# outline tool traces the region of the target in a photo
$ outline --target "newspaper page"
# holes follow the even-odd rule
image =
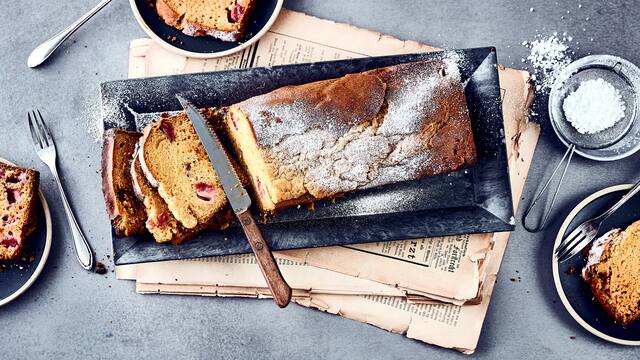
[[[434,50],[413,42],[404,42],[369,31],[327,21],[288,11],[284,11],[276,25],[257,45],[243,53],[225,59],[203,60],[188,59],[170,54],[146,40],[134,41],[131,50],[132,60],[138,56],[138,61],[130,61],[130,72],[132,76],[145,76],[198,71],[209,71],[235,67],[264,66],[287,62],[295,62],[336,59],[361,56]],[[479,306],[439,304],[427,301],[422,304],[410,304],[406,298],[381,295],[352,295],[316,292],[303,296],[296,292],[296,302],[354,319],[367,322],[388,330],[403,333],[409,337],[471,353],[475,346],[508,236],[508,234],[496,234],[493,239],[494,244],[488,261],[477,261],[478,274],[484,262],[488,274],[482,292],[482,300]],[[527,73],[514,70],[501,68],[500,73],[505,121],[515,127],[515,131],[508,131],[507,139],[517,145],[510,148],[510,159],[516,157],[516,166],[511,168],[514,194],[514,200],[518,200],[537,140],[540,128],[525,121],[532,96]],[[231,288],[220,286],[223,292],[209,292],[219,296],[228,293],[251,296],[269,296],[257,286]],[[197,294],[199,285],[162,284],[156,287],[156,292]],[[120,276],[134,278],[137,270],[133,268],[119,267]],[[376,244],[370,244],[379,252],[403,252]],[[145,291],[150,284],[140,283],[139,290]],[[158,58],[157,53],[164,58],[160,61],[153,61]],[[265,50],[260,49],[265,43],[269,45]],[[384,266],[385,271],[393,268]],[[395,313],[391,318],[385,315]],[[449,255],[444,250],[441,255]],[[477,276],[480,281],[485,276]]]
[[[482,287],[480,305],[463,305],[424,303],[412,303],[406,299],[395,297],[368,295],[349,296],[325,294],[311,294],[309,298],[296,299],[296,303],[369,324],[425,342],[471,354],[475,351],[501,262],[510,233],[497,233],[493,235],[494,244],[487,266],[488,275]],[[506,128],[510,166],[510,177],[515,207],[521,196],[540,132],[539,126],[525,121],[513,122]],[[504,111],[516,111],[521,119],[525,119],[530,105],[530,95],[528,90],[509,100],[503,99]],[[507,87],[506,81],[517,81],[516,77],[503,81],[501,77],[501,86]]]
[[[461,236],[368,244],[317,250],[286,251],[282,255],[292,260],[370,279],[404,289],[446,297],[458,301],[467,301],[476,297],[483,274],[481,265],[491,244],[491,236],[485,235]],[[147,40],[142,40],[132,43],[130,73],[131,77],[160,75],[199,71],[211,71],[242,67],[279,65],[283,63],[340,59],[376,55],[437,50],[408,40],[404,42],[384,35],[285,10],[270,31],[256,44],[244,52],[220,59],[191,59],[172,54]],[[343,261],[348,258],[358,261]],[[387,271],[393,266],[394,272]]]
[[[255,258],[252,254],[236,255],[176,261],[160,262],[118,267],[118,276],[121,280],[125,275],[122,268],[135,269],[135,274],[129,273],[129,278],[138,282],[137,291],[143,293],[156,291],[140,284],[179,286],[177,285],[192,285],[197,286],[189,289],[198,289],[202,292],[231,295],[233,293],[223,293],[239,288],[242,294],[246,288],[260,289],[254,295],[263,294],[269,296],[267,285],[262,274],[257,266]],[[356,295],[378,295],[404,297],[415,303],[446,302],[461,305],[466,301],[447,298],[439,295],[404,289],[377,282],[295,262],[281,257],[275,253],[281,271],[291,288],[309,294],[314,293]]]

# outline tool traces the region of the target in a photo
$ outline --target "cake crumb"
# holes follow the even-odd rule
[[[107,270],[103,263],[97,261],[95,265],[95,272],[98,274],[103,275],[107,273]]]

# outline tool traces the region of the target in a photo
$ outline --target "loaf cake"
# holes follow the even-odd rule
[[[247,170],[256,193],[258,206],[265,212],[298,203],[336,196],[346,192],[455,171],[475,163],[476,155],[471,123],[458,67],[455,60],[447,59],[402,64],[298,86],[287,86],[263,95],[253,97],[230,107],[225,120],[226,126],[235,148]]]
[[[156,0],[155,7],[158,14],[167,25],[177,28],[187,35],[192,36],[210,36],[225,41],[239,41],[244,35],[249,18],[255,6],[255,0]]]
[[[139,142],[140,146],[138,157],[142,171],[152,187],[156,188],[159,194],[165,202],[173,216],[187,229],[194,229],[210,224],[223,210],[227,204],[227,199],[218,176],[215,172],[194,128],[185,113],[180,113],[170,116],[165,114],[157,121],[145,127],[143,134]],[[211,117],[212,110],[205,110],[205,116]]]
[[[144,206],[136,197],[133,190],[130,172],[130,164],[137,142],[142,134],[116,129],[108,129],[103,136],[103,143],[101,167],[102,171],[102,189],[107,211],[117,236],[129,236],[144,233],[146,217]]]
[[[0,162],[0,260],[15,260],[19,257],[25,245],[26,238],[32,234],[36,227],[36,200],[39,184],[39,173],[35,170],[16,167]]]
[[[595,241],[590,249],[587,263],[583,269],[582,276],[589,285],[595,298],[602,306],[607,314],[619,325],[626,326],[640,317],[640,220],[629,226],[626,230],[614,229]]]

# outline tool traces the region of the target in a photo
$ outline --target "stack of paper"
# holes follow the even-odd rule
[[[429,343],[470,353],[475,349],[508,238],[508,233],[456,236],[276,252],[283,275],[294,290],[293,295],[296,303],[370,324]],[[373,32],[284,10],[277,22],[259,42],[239,53],[223,58],[204,60],[187,58],[170,53],[148,39],[134,40],[130,48],[129,77],[152,76],[360,57],[432,51],[437,49],[410,41],[402,41]],[[269,297],[269,291],[252,254],[121,266],[117,267],[117,278],[135,280],[137,292],[144,293],[220,296]],[[528,73],[511,69],[499,68],[513,198],[516,202],[520,197],[539,134],[539,126],[526,120],[533,96]]]

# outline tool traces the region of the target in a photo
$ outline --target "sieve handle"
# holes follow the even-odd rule
[[[549,219],[560,188],[575,151],[575,145],[570,145],[560,161],[547,181],[540,191],[535,197],[524,213],[522,219],[523,228],[529,232],[534,233],[543,230]],[[558,183],[555,190],[548,209],[546,213],[544,214],[541,222],[535,227],[529,227],[526,221],[530,213],[547,189],[558,172],[566,158],[567,160]]]

